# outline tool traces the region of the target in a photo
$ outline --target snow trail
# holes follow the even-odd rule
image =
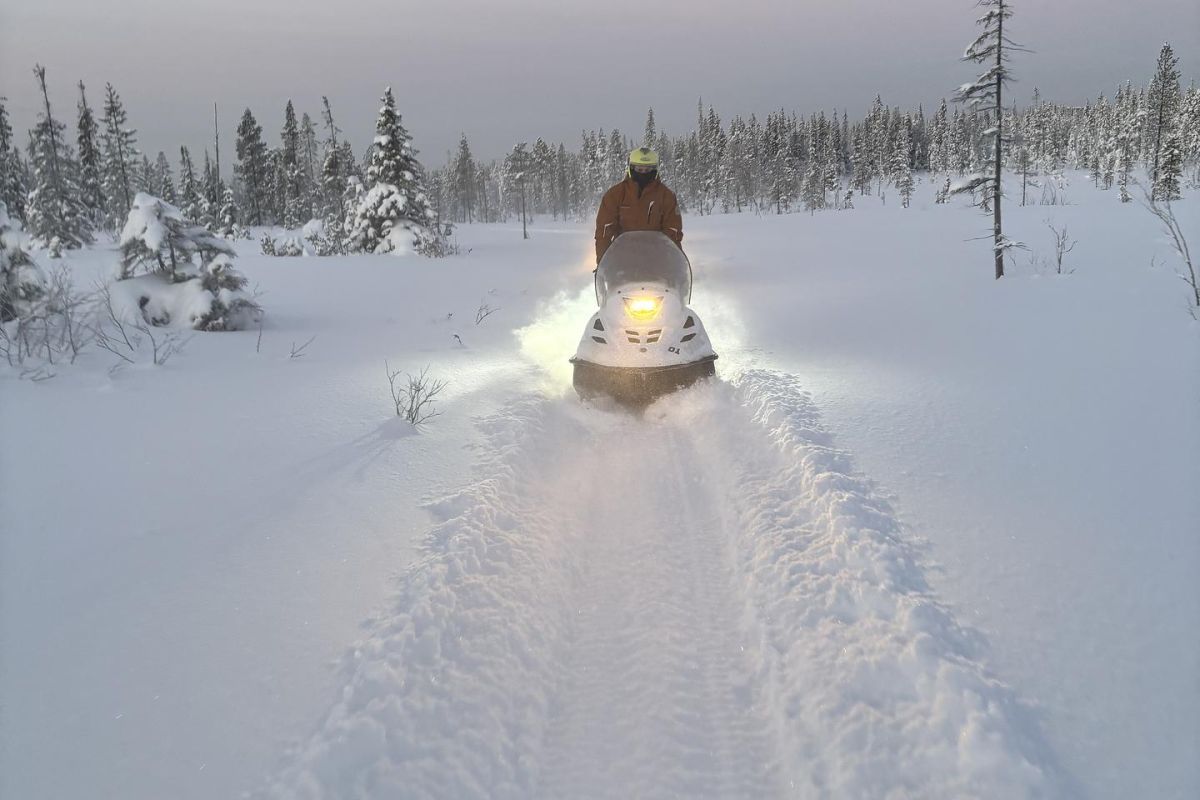
[[[281,798],[437,797],[556,798],[758,797],[1031,798],[1066,794],[1046,749],[1012,692],[985,673],[978,643],[927,592],[918,564],[888,506],[831,443],[808,397],[786,376],[755,370],[735,382],[695,387],[653,407],[642,417],[580,405],[572,399],[527,398],[480,422],[485,436],[475,483],[430,507],[442,520],[430,534],[428,557],[408,574],[393,614],[377,622],[346,664],[346,688],[323,724],[274,779],[267,794]]]

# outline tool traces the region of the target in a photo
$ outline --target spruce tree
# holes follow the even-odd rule
[[[104,148],[103,167],[104,195],[108,205],[108,224],[115,229],[124,223],[133,204],[133,196],[138,192],[138,157],[137,132],[128,126],[128,114],[112,84],[104,84],[103,144]]]
[[[385,91],[376,124],[376,133],[370,153],[366,190],[354,207],[348,235],[353,248],[360,252],[403,252],[413,249],[423,252],[434,252],[440,239],[423,185],[423,171],[416,159],[409,135],[396,111],[394,96],[389,86]]]
[[[343,206],[346,185],[347,169],[338,140],[339,129],[335,125],[328,97],[322,96],[323,110],[322,114],[327,133],[324,157],[321,170],[321,185],[322,205],[327,228],[331,220],[336,219],[339,229],[346,216],[346,210]]]
[[[80,81],[78,85],[80,94],[77,110],[77,144],[78,148],[80,200],[93,227],[99,226],[104,218],[105,208],[105,200],[103,192],[101,155],[99,148],[99,127],[86,98],[84,82]]]
[[[281,133],[281,148],[279,152],[278,203],[285,228],[293,229],[307,221],[307,215],[304,208],[305,192],[301,175],[300,157],[301,153],[301,143],[300,130],[292,102],[290,99],[286,104],[284,126]]]
[[[255,119],[250,109],[246,108],[239,123],[237,130],[235,174],[241,182],[243,193],[243,209],[247,215],[247,221],[252,225],[263,225],[267,208],[266,194],[270,182],[268,153],[266,146],[262,139],[262,128]]]
[[[1157,179],[1154,185],[1155,199],[1165,201],[1171,201],[1181,199],[1180,185],[1184,162],[1182,131],[1176,126],[1167,136],[1162,145],[1162,150]]]
[[[892,171],[892,181],[901,197],[902,207],[909,208],[914,187],[914,181],[910,161],[910,151],[912,144],[912,120],[906,118],[900,126],[899,131],[899,138],[893,154]]]
[[[131,207],[136,193],[140,187],[137,178],[139,155],[136,144],[136,130],[127,127],[128,117],[120,98],[111,84],[106,84],[103,123],[103,182],[107,208],[107,223],[115,229],[123,225]]]
[[[75,249],[92,240],[92,226],[81,200],[76,164],[72,150],[66,141],[66,129],[64,123],[54,118],[49,100],[44,68],[39,64],[33,69],[43,98],[43,107],[32,135],[32,155],[35,172],[34,186],[28,197],[27,208],[28,226],[35,238],[49,248],[52,257],[58,254],[60,248]]]
[[[20,158],[20,153],[13,138],[13,132],[5,105],[6,99],[0,95],[0,202],[5,204],[8,214],[17,219],[24,219],[27,190],[25,179],[25,170]]]
[[[453,190],[458,212],[457,220],[461,222],[473,222],[475,199],[475,183],[476,165],[466,135],[462,133],[460,139],[458,150],[453,162],[452,176]]]
[[[1150,164],[1151,200],[1159,199],[1162,195],[1163,187],[1160,167],[1163,159],[1165,143],[1173,136],[1180,100],[1178,60],[1169,44],[1164,44],[1160,52],[1154,77],[1151,82],[1147,96],[1146,133],[1144,139],[1148,147],[1148,160]]]
[[[314,123],[308,113],[304,113],[301,118],[300,127],[299,180],[299,192],[302,222],[307,222],[320,208],[320,192],[317,181],[320,175],[323,159],[321,155],[317,131]]]
[[[208,202],[204,196],[202,186],[196,177],[195,168],[187,146],[180,146],[180,155],[178,204],[182,213],[187,220],[211,228],[211,221]]]
[[[657,141],[657,134],[655,118],[653,108],[648,109],[642,146],[653,149]]]
[[[155,179],[155,183],[158,188],[160,198],[173,205],[178,205],[178,198],[170,164],[164,152],[159,151],[153,168]]]

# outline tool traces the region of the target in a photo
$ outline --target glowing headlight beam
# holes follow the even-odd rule
[[[660,310],[663,298],[659,297],[634,297],[632,298],[625,298],[626,307],[629,314],[636,319],[652,319]]]

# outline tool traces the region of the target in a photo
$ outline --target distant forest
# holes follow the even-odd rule
[[[890,107],[877,96],[867,115],[853,119],[844,111],[771,111],[762,116],[724,118],[715,108],[698,106],[695,127],[681,136],[658,129],[652,108],[641,133],[587,129],[573,148],[541,138],[517,143],[505,158],[485,163],[475,159],[466,135],[448,163],[432,169],[420,163],[390,91],[384,97],[373,141],[357,151],[341,133],[327,98],[315,117],[286,104],[275,146],[264,139],[262,126],[250,108],[242,112],[232,141],[214,139],[212,151],[144,154],[116,88],[107,84],[97,109],[80,81],[72,124],[57,110],[46,88],[44,68],[34,69],[42,107],[36,127],[18,140],[0,97],[0,199],[38,244],[57,250],[85,245],[97,231],[120,231],[140,191],[178,207],[185,218],[229,238],[252,226],[300,227],[318,219],[322,247],[329,252],[378,251],[387,236],[377,223],[402,216],[413,231],[429,228],[428,245],[454,223],[503,221],[522,213],[580,220],[593,214],[600,193],[623,176],[629,149],[645,143],[660,152],[662,175],[687,213],[780,213],[853,208],[856,198],[874,194],[907,206],[922,175],[933,184],[935,199],[944,200],[953,184],[985,169],[992,150],[987,133],[996,127],[995,112],[944,102],[935,109]],[[1099,187],[1114,190],[1114,201],[1129,202],[1139,179],[1164,201],[1176,198],[1186,186],[1200,184],[1200,89],[1181,86],[1176,56],[1167,44],[1149,81],[1126,84],[1082,106],[1060,105],[1035,94],[1028,106],[1006,106],[1001,120],[1006,138],[1004,165],[1021,179],[1006,188],[1012,201],[1037,202],[1054,187],[1043,178],[1071,170],[1085,170]],[[234,174],[220,175],[218,149],[233,146]]]

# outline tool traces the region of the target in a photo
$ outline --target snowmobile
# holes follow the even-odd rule
[[[605,253],[595,272],[595,289],[599,308],[589,321],[572,362],[574,388],[582,399],[609,397],[624,406],[643,407],[662,396],[714,375],[716,356],[700,318],[687,306],[691,299],[692,275],[690,262],[679,246],[659,231],[631,231],[616,237]]]

